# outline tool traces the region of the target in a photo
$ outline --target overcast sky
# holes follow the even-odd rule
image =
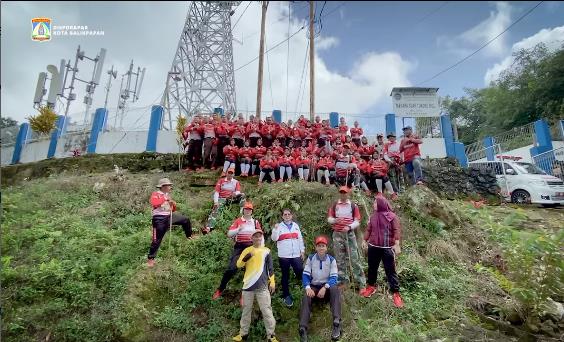
[[[383,115],[391,110],[390,90],[394,87],[416,85],[464,57],[498,34],[537,2],[326,2],[317,2],[317,15],[322,11],[322,30],[316,41],[316,111],[321,112],[337,111],[349,115],[349,121],[360,118],[365,125],[371,125],[370,117]],[[79,44],[88,57],[94,57],[102,47],[108,50],[104,70],[116,66],[119,74],[112,87],[109,101],[110,117],[114,116],[121,76],[126,71],[131,60],[137,65],[148,68],[139,102],[132,104],[126,120],[128,127],[148,127],[150,105],[159,103],[188,9],[188,2],[45,2],[2,2],[1,77],[1,114],[22,121],[35,112],[32,105],[38,73],[44,71],[48,64],[58,65],[61,58],[72,59]],[[543,42],[552,47],[562,45],[564,37],[564,5],[557,2],[545,2],[509,31],[463,64],[424,85],[439,88],[440,95],[462,96],[466,87],[483,87],[511,63],[511,52]],[[308,70],[301,80],[307,44],[307,30],[302,30],[290,40],[290,47],[285,43],[271,52],[265,62],[262,110],[279,109],[290,112],[308,112]],[[232,17],[233,24],[242,17],[234,30],[234,61],[236,69],[257,56],[260,24],[260,4],[254,1],[242,15],[249,2],[242,2]],[[307,2],[299,1],[291,4],[288,12],[288,2],[271,2],[268,11],[266,35],[267,47],[273,46],[298,30],[305,22],[308,10]],[[48,43],[31,41],[31,19],[35,17],[50,17],[55,25],[86,25],[91,29],[105,31],[103,36],[89,37],[55,36]],[[237,107],[242,111],[255,109],[258,61],[236,72]],[[81,121],[84,115],[84,84],[77,84],[78,96],[69,109],[73,121]],[[107,76],[105,72],[94,96],[94,108],[103,106]],[[79,77],[90,79],[93,63],[81,62]],[[56,109],[64,113],[63,105],[59,104]]]

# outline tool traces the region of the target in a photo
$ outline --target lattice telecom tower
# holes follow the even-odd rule
[[[215,108],[222,108],[226,112],[235,112],[236,104],[231,23],[230,18],[233,13],[232,7],[237,5],[241,2],[199,1],[192,1],[189,5],[188,13],[171,68],[167,75],[166,88],[161,102],[165,110],[163,125],[165,129],[173,129],[172,121],[179,115],[189,118],[196,113],[213,113]]]

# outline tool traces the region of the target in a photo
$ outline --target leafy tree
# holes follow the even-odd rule
[[[0,128],[5,128],[15,126],[19,125],[17,124],[19,123],[15,120],[9,117],[1,117],[0,120]]]
[[[40,108],[39,109],[39,114],[35,116],[31,116],[27,118],[29,120],[30,126],[32,130],[40,134],[44,134],[46,135],[50,133],[55,127],[57,116],[53,109],[45,106]]]

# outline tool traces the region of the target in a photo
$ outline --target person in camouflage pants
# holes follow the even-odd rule
[[[360,224],[361,217],[359,207],[354,203],[348,199],[350,189],[343,185],[339,190],[340,196],[339,200],[330,207],[328,213],[328,222],[332,225],[333,231],[333,250],[337,263],[339,282],[342,284],[350,282],[349,274],[352,266],[352,276],[360,287],[359,295],[363,296],[366,289],[366,280],[364,272],[362,268],[355,231]]]

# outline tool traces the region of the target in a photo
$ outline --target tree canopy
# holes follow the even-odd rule
[[[460,98],[452,98],[447,96],[442,103],[443,110],[450,113],[451,118],[456,119],[458,125],[459,140],[465,143],[471,143],[485,136],[497,134],[515,127],[524,125],[542,118],[546,119],[552,124],[564,117],[564,45],[552,53],[544,44],[541,43],[530,49],[523,49],[513,54],[514,60],[511,66],[502,72],[496,81],[491,82],[489,86],[481,89],[465,89],[466,95]]]

